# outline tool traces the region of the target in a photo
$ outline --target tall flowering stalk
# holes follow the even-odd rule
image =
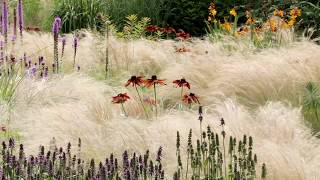
[[[59,34],[61,26],[61,19],[58,17],[56,17],[53,24],[52,30],[54,41],[54,59],[56,71],[56,73],[59,73],[59,59],[58,54],[59,56],[58,49],[58,42]]]
[[[143,101],[139,92],[138,87],[139,86],[143,85],[144,81],[145,81],[142,76],[134,76],[136,75],[132,76],[131,77],[127,82],[125,85],[125,87],[129,87],[127,86],[132,85],[135,89],[138,95],[139,99],[144,111],[147,118],[148,118],[148,114],[143,102]]]
[[[155,104],[156,114],[156,118],[158,113],[157,106],[157,98],[156,85],[166,85],[165,82],[165,80],[162,80],[158,79],[156,75],[154,75],[150,78],[152,79],[148,79],[145,81],[145,85],[147,88],[152,87],[153,87],[154,91]]]
[[[61,57],[61,59],[64,55],[64,53],[66,42],[66,38],[64,35],[61,40],[62,44]]]
[[[16,38],[17,32],[17,12],[16,8],[14,8],[13,13],[14,17],[13,18],[13,36],[15,36]]]
[[[23,12],[23,4],[22,0],[19,0],[18,3],[17,10],[18,8],[18,21],[20,34],[21,42],[23,38],[24,19]]]
[[[73,65],[73,69],[75,66],[76,61],[76,57],[78,46],[78,41],[79,41],[77,36],[75,35],[74,34],[73,43],[74,52]]]
[[[7,2],[5,1],[3,1],[2,10],[2,33],[4,37],[5,41],[6,45],[7,44],[8,38],[8,22],[9,24],[8,20],[9,22],[8,17],[8,9]]]

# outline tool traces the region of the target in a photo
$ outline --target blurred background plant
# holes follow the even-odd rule
[[[320,114],[320,96],[319,87],[316,83],[312,82],[310,82],[306,85],[305,90],[305,92],[303,104],[303,109],[304,116],[307,121],[310,125],[316,134],[317,133],[320,131],[320,123],[319,118]]]

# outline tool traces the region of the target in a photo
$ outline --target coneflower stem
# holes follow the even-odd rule
[[[156,89],[156,85],[154,82],[154,91],[155,103],[155,107],[156,113],[155,111],[156,115],[156,119],[157,117],[157,113],[158,115],[157,108],[157,98]]]
[[[142,99],[138,90],[137,86],[135,84],[135,88],[139,98],[141,104],[145,113],[147,119],[148,119],[148,115],[145,107],[143,103]]]
[[[183,87],[182,85],[181,92],[181,98],[183,101]]]
[[[124,103],[121,103],[121,106],[125,116],[127,117],[127,114],[124,107]]]

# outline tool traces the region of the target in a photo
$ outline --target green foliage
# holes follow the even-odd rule
[[[319,37],[320,35],[320,24],[319,26],[320,18],[320,1],[312,1],[308,0],[310,1],[302,1],[297,4],[302,10],[302,14],[301,18],[302,20],[300,26],[301,29],[309,28],[313,28],[314,29],[314,33],[312,37]]]
[[[130,15],[135,14],[139,17],[148,17],[152,20],[151,24],[161,24],[160,9],[161,11],[160,6],[163,1],[164,0],[106,0],[107,2],[107,9],[106,14],[110,15],[110,19],[115,26],[120,29],[124,27],[124,23],[123,22],[126,17]]]
[[[146,32],[146,28],[150,23],[151,19],[147,17],[146,17],[139,19],[138,16],[133,14],[126,17],[125,24],[123,28],[123,31],[117,33],[118,37],[128,39],[137,39],[145,36]]]
[[[10,102],[18,86],[22,80],[23,79],[20,75],[18,71],[13,71],[9,73],[5,72],[6,71],[1,71],[0,76],[0,101]]]
[[[317,132],[319,132],[320,128],[320,121],[319,117],[320,109],[320,94],[318,86],[313,82],[309,82],[306,86],[305,88],[305,92],[303,104],[303,111],[305,119],[309,122],[312,128]]]
[[[56,0],[54,6],[51,18],[53,18],[57,16],[60,17],[63,22],[61,32],[66,33],[71,32],[77,29],[88,28],[100,30],[102,27],[104,30],[104,21],[106,16],[105,14],[107,5],[105,1],[101,0]]]
[[[164,0],[161,6],[161,11],[160,16],[163,18],[164,26],[170,26],[176,29],[182,29],[187,32],[193,35],[203,35],[205,32],[206,22],[208,15],[208,7],[211,1],[212,0],[174,0],[176,1],[168,0]]]

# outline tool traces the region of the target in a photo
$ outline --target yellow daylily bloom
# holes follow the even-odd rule
[[[235,16],[233,17],[237,16],[237,13],[234,7],[230,12],[230,15]]]

